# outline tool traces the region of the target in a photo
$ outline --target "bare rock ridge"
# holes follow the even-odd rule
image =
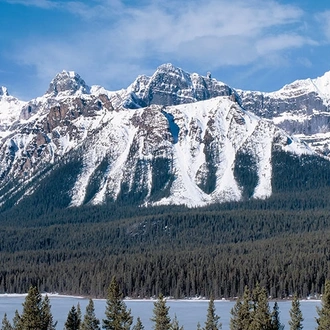
[[[0,113],[3,123],[0,127],[0,206],[11,200],[16,204],[32,195],[40,193],[41,186],[47,185],[66,197],[66,206],[78,206],[86,204],[100,204],[108,202],[129,201],[142,205],[181,204],[196,206],[227,201],[236,201],[248,198],[267,198],[273,193],[272,160],[274,150],[284,151],[297,157],[316,154],[310,147],[274,124],[270,119],[276,118],[276,113],[284,114],[279,109],[271,115],[271,106],[265,107],[267,97],[261,93],[252,98],[253,93],[238,91],[212,78],[187,73],[169,63],[159,67],[151,77],[140,76],[126,90],[111,92],[100,87],[88,86],[77,73],[64,71],[53,79],[45,95],[27,102],[11,103],[12,117],[8,116],[8,103],[0,103]],[[295,103],[287,101],[281,107],[287,109]],[[52,184],[52,173],[56,173],[56,184]],[[262,119],[251,112],[259,113],[267,119]],[[309,105],[301,98],[301,106]]]

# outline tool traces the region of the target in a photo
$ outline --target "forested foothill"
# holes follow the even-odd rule
[[[200,296],[219,298],[232,298],[242,295],[246,286],[253,289],[258,282],[272,298],[285,298],[297,293],[298,297],[317,297],[324,289],[325,280],[329,278],[330,260],[330,163],[326,160],[309,156],[294,157],[282,152],[274,152],[273,195],[266,200],[256,200],[246,197],[246,201],[218,204],[200,208],[189,208],[182,206],[141,207],[132,200],[122,200],[116,203],[110,201],[103,205],[93,206],[89,204],[79,207],[63,207],[68,199],[57,189],[66,183],[55,183],[58,178],[55,174],[36,191],[15,206],[3,207],[0,214],[0,261],[2,265],[0,272],[0,293],[27,292],[31,284],[37,286],[40,291],[105,297],[108,283],[115,274],[123,290],[124,296],[139,297],[153,297],[160,293],[177,298]],[[235,175],[244,177],[244,166]],[[255,179],[245,180],[255,186]],[[70,173],[69,162],[64,173]]]

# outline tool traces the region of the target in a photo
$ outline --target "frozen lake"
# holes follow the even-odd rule
[[[175,313],[180,323],[186,330],[196,329],[198,321],[203,326],[205,321],[208,305],[208,301],[204,300],[170,300],[166,302],[170,309],[170,314],[173,319]],[[80,304],[83,316],[89,299],[76,297],[54,296],[50,296],[52,308],[52,313],[55,321],[58,321],[57,329],[63,329],[70,308],[74,305]],[[153,324],[150,320],[153,314],[154,301],[150,300],[125,300],[127,307],[131,309],[132,314],[134,317],[133,324],[135,324],[138,315],[141,319],[146,330],[152,329]],[[11,322],[16,309],[21,312],[25,296],[21,295],[0,295],[0,322],[6,312]],[[303,325],[305,330],[312,330],[316,328],[316,324],[315,317],[317,316],[316,307],[321,305],[320,301],[309,300],[301,301],[301,309],[304,319]],[[216,311],[220,318],[223,330],[229,329],[230,311],[235,302],[223,301],[215,301]],[[291,301],[279,301],[281,323],[285,325],[285,329],[289,329],[288,321],[289,319],[289,312],[291,305]],[[94,302],[96,314],[100,321],[104,318],[105,304],[105,299],[96,299]],[[273,308],[273,303],[271,302],[269,307]]]

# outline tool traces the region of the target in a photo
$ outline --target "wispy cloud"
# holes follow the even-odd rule
[[[18,4],[22,5],[27,6],[37,7],[45,9],[51,9],[56,7],[57,6],[56,2],[49,0],[2,0],[2,2],[6,2],[10,4]]]
[[[316,17],[321,27],[327,42],[330,42],[330,10],[322,13],[319,13]]]
[[[150,73],[155,64],[171,61],[179,65],[186,63],[197,68],[206,68],[212,69],[227,65],[237,66],[257,63],[260,68],[262,62],[268,65],[270,58],[276,58],[276,64],[284,60],[284,51],[318,43],[302,32],[304,12],[296,6],[282,4],[276,1],[253,0],[249,1],[237,0],[228,1],[220,0],[210,0],[201,2],[196,0],[184,1],[141,1],[139,5],[129,5],[117,0],[69,1],[70,2],[43,0],[8,0],[7,2],[28,5],[48,9],[57,9],[69,12],[80,18],[75,32],[68,36],[54,36],[52,40],[43,38],[42,34],[21,42],[20,52],[15,55],[22,64],[35,66],[41,77],[48,77],[64,68],[76,70],[87,79],[92,75],[98,75],[99,83],[109,86],[111,81],[115,84],[132,79],[138,73]],[[327,34],[330,41],[330,23]]]

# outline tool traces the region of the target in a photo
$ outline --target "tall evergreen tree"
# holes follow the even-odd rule
[[[267,297],[267,293],[265,289],[260,287],[258,283],[256,287],[252,292],[253,304],[253,309],[251,313],[251,322],[248,330],[272,330],[272,320]]]
[[[230,328],[230,330],[242,330],[249,329],[249,328],[251,321],[251,311],[250,292],[247,286],[245,288],[242,301],[239,299],[234,306],[231,311]]]
[[[37,287],[31,286],[23,304],[23,310],[21,316],[16,310],[13,322],[13,328],[20,330],[30,330],[34,329],[43,330],[55,330],[57,322],[53,323],[53,317],[51,311],[51,307],[50,302],[48,296],[43,299]]]
[[[223,324],[219,323],[220,318],[216,313],[216,311],[213,297],[211,296],[208,307],[207,314],[207,318],[205,324],[204,330],[215,330],[222,329],[222,325]]]
[[[9,321],[7,317],[7,314],[5,313],[2,321],[2,325],[1,330],[13,330],[13,327]]]
[[[273,310],[271,316],[272,329],[275,330],[283,330],[285,325],[281,324],[279,314],[280,314],[279,307],[277,302],[275,302],[274,305]]]
[[[49,297],[46,295],[42,302],[41,309],[42,326],[42,330],[56,330],[56,328],[57,322],[54,322],[52,313],[51,312],[51,307]]]
[[[304,321],[300,307],[300,302],[298,299],[297,295],[294,295],[292,302],[292,306],[289,312],[290,316],[289,324],[290,328],[290,330],[302,330],[303,328],[302,322]]]
[[[86,310],[83,321],[81,325],[81,330],[99,330],[100,328],[100,323],[99,319],[96,318],[95,312],[94,303],[92,299],[90,299],[88,305],[86,306]]]
[[[324,292],[322,296],[322,303],[321,308],[317,307],[317,311],[319,318],[316,319],[318,325],[317,330],[321,330],[330,329],[330,280],[325,281],[325,288]]]
[[[123,301],[122,295],[119,289],[119,286],[117,282],[115,277],[113,277],[109,287],[107,296],[106,305],[106,310],[105,312],[106,318],[102,320],[102,328],[109,330],[126,330],[130,329],[133,321],[133,317],[131,315],[131,311],[127,309],[126,305]]]
[[[76,308],[77,307],[73,306],[72,307],[69,312],[68,315],[67,319],[65,323],[65,330],[79,330],[80,328],[81,322],[81,318],[80,318]]]
[[[166,305],[166,300],[162,294],[159,294],[158,300],[154,303],[154,307],[153,312],[154,316],[151,319],[154,323],[153,329],[158,330],[169,330],[171,327],[171,319],[169,315],[169,308],[171,308]]]
[[[43,323],[41,309],[42,311],[42,297],[37,288],[32,286],[31,286],[23,304],[23,311],[21,317],[21,322],[22,330],[28,330],[43,329]]]
[[[133,326],[132,330],[144,330],[144,327],[140,318],[141,317],[137,317],[137,323]]]
[[[22,323],[21,317],[18,311],[19,310],[15,310],[15,312],[13,320],[13,327],[15,330],[19,330],[23,328]]]

